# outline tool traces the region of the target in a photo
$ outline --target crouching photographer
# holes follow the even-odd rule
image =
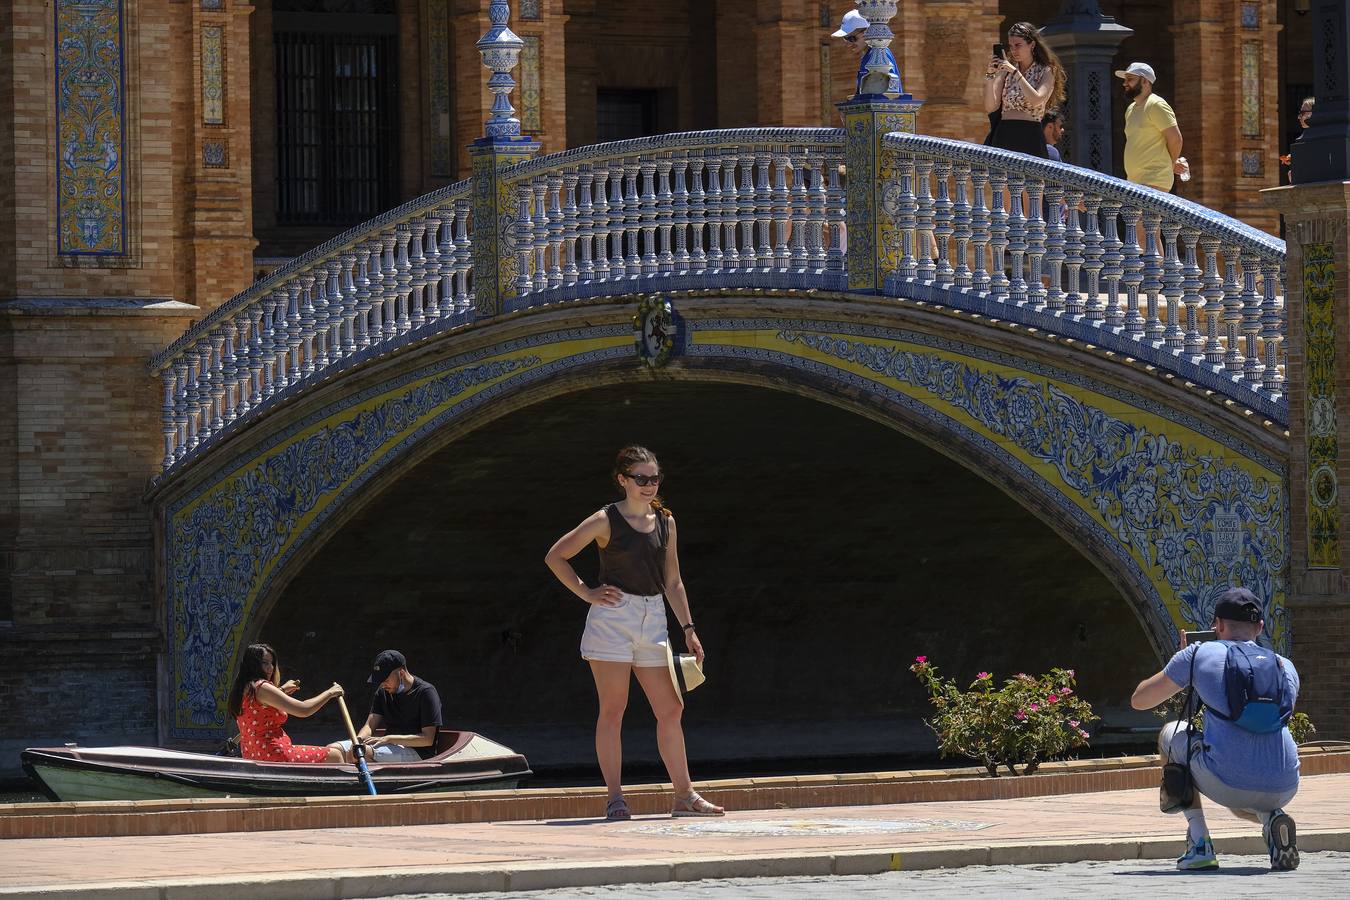
[[[1183,690],[1189,689],[1181,720],[1164,725],[1159,738],[1159,752],[1165,762],[1162,809],[1166,812],[1183,812],[1187,820],[1187,852],[1176,861],[1178,870],[1218,869],[1218,863],[1202,810],[1201,795],[1241,817],[1262,825],[1273,871],[1296,869],[1299,861],[1294,820],[1282,808],[1291,801],[1300,786],[1298,753],[1287,726],[1300,688],[1299,677],[1292,662],[1256,642],[1264,627],[1260,601],[1246,588],[1232,588],[1220,595],[1215,604],[1213,632],[1190,633],[1183,637],[1183,646],[1159,672],[1139,684],[1130,701],[1135,710],[1153,709]],[[1196,695],[1205,710],[1203,734],[1195,733],[1188,723]]]

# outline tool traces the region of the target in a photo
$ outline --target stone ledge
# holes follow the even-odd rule
[[[135,836],[506,821],[592,817],[604,808],[603,788],[529,789],[367,797],[246,798],[23,804],[0,805],[0,838]],[[752,810],[1002,799],[1152,788],[1158,783],[1157,755],[1095,761],[1046,762],[1035,776],[988,778],[980,768],[823,776],[832,780],[801,781],[795,776],[700,782],[698,788],[711,801],[739,810]],[[671,786],[665,783],[629,787],[625,793],[634,814],[659,814],[669,810]],[[1308,776],[1350,772],[1350,751],[1315,748],[1302,754],[1302,774]]]
[[[82,298],[74,297],[28,297],[0,300],[0,313],[15,316],[161,316],[192,317],[204,312],[200,307],[169,298],[107,297]]]

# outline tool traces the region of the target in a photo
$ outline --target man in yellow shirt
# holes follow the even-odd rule
[[[1172,108],[1163,98],[1153,93],[1152,87],[1156,77],[1152,66],[1135,61],[1127,69],[1115,71],[1115,75],[1124,80],[1124,94],[1132,101],[1125,111],[1125,136],[1124,163],[1127,179],[1166,192],[1171,192],[1175,175],[1187,170],[1186,163],[1181,159],[1183,139]]]

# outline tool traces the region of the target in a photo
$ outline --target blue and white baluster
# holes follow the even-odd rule
[[[301,348],[304,340],[305,328],[302,318],[301,308],[303,289],[302,282],[295,278],[287,286],[288,303],[287,310],[287,335],[285,343],[286,363],[286,383],[288,387],[297,384],[302,376],[302,355]]]
[[[800,276],[807,272],[810,259],[807,243],[807,238],[810,227],[810,201],[808,185],[812,172],[809,154],[805,147],[793,147],[783,161],[785,169],[790,169],[792,179],[788,215],[791,220],[783,223],[784,230],[790,228],[790,246],[787,264],[794,273]]]
[[[625,273],[627,278],[631,280],[639,278],[642,273],[642,257],[640,253],[640,230],[642,222],[642,203],[639,191],[639,178],[641,171],[641,160],[636,157],[629,157],[624,159],[624,188],[623,199],[625,242]]]
[[[755,211],[756,265],[759,272],[765,274],[771,272],[774,266],[774,251],[771,241],[771,234],[775,203],[774,192],[770,185],[769,174],[773,159],[772,152],[762,147],[755,153],[755,185],[756,207]]]
[[[1259,261],[1249,251],[1243,264],[1242,320],[1241,329],[1244,335],[1244,354],[1243,377],[1248,386],[1259,387],[1265,370],[1257,344],[1258,336],[1262,329],[1262,299],[1256,284],[1259,267]]]
[[[956,229],[953,220],[953,206],[950,196],[949,182],[952,172],[952,163],[944,158],[938,158],[934,163],[935,186],[933,233],[936,241],[935,276],[938,283],[944,286],[948,286],[954,283],[955,269],[952,264],[950,255],[951,239]]]
[[[576,237],[573,243],[574,249],[579,255],[577,262],[577,279],[580,283],[589,284],[595,279],[595,268],[593,256],[594,238],[596,234],[593,197],[593,186],[595,179],[595,166],[590,163],[579,165],[577,186]]]
[[[769,226],[772,230],[771,270],[780,275],[788,271],[792,257],[788,244],[788,233],[791,204],[788,182],[789,173],[792,167],[792,161],[787,148],[780,148],[778,152],[770,157],[773,170],[773,185],[770,197],[770,209]],[[785,281],[781,280],[777,283],[785,285]]]
[[[673,203],[673,193],[671,189],[671,173],[673,166],[673,160],[669,152],[661,152],[655,160],[656,176],[656,190],[654,204],[656,220],[655,244],[656,248],[656,265],[658,273],[667,277],[674,272],[674,255],[672,251]]]
[[[355,249],[357,264],[357,270],[354,283],[356,288],[357,310],[356,324],[357,328],[356,342],[359,350],[365,350],[372,345],[373,333],[378,333],[378,327],[371,328],[371,315],[374,308],[371,279],[371,257],[373,250],[371,243],[361,243]]]
[[[1224,359],[1224,349],[1219,330],[1223,317],[1225,292],[1222,278],[1219,272],[1218,254],[1221,248],[1221,238],[1208,234],[1201,234],[1200,245],[1205,256],[1205,270],[1202,293],[1205,298],[1204,310],[1206,317],[1206,340],[1204,348],[1204,356],[1207,364],[1217,367],[1222,366]]]
[[[655,275],[658,270],[658,259],[656,251],[656,236],[657,202],[655,183],[657,164],[655,157],[649,155],[640,158],[639,167],[641,174],[641,192],[639,196],[640,222],[640,230],[642,238],[642,251],[640,259],[640,274],[646,276]]]
[[[1202,271],[1198,263],[1197,246],[1200,239],[1200,232],[1192,227],[1184,227],[1181,233],[1181,240],[1184,247],[1184,259],[1181,270],[1182,278],[1182,302],[1185,308],[1186,321],[1183,342],[1183,350],[1186,356],[1196,360],[1204,354],[1204,340],[1199,328],[1200,309],[1205,300],[1201,293],[1202,283],[1201,279]]]
[[[971,257],[973,268],[970,285],[976,293],[986,295],[991,292],[992,286],[988,256],[991,237],[991,217],[985,199],[985,190],[989,180],[989,171],[981,166],[972,166],[971,171],[971,193],[970,230],[972,250]]]
[[[1103,234],[1103,263],[1102,276],[1106,283],[1106,306],[1104,320],[1108,328],[1117,329],[1123,326],[1125,314],[1121,297],[1121,282],[1125,273],[1123,243],[1120,238],[1118,218],[1122,208],[1118,203],[1103,201],[1100,215]],[[1133,228],[1130,232],[1133,241]]]
[[[722,152],[722,215],[721,220],[723,232],[723,272],[735,272],[741,267],[741,257],[737,242],[739,215],[736,179],[736,167],[738,159],[738,148],[725,148]]]
[[[916,178],[917,160],[912,152],[897,151],[895,155],[895,173],[899,180],[899,190],[895,222],[899,232],[901,256],[898,262],[898,274],[901,279],[913,280],[918,277],[918,260],[915,255],[918,250],[918,243],[922,236],[917,230],[918,226],[919,207],[916,192]]]
[[[268,311],[268,319],[264,334],[264,399],[270,398],[284,388],[286,381],[286,360],[285,353],[287,334],[285,315],[288,302],[284,289],[278,289],[270,294],[267,301]]]
[[[472,202],[468,197],[455,200],[455,223],[454,227],[455,255],[455,282],[454,307],[456,316],[467,316],[472,312],[474,299],[469,287],[469,276],[472,266],[472,242],[468,232],[468,223]]]
[[[579,267],[577,263],[577,244],[579,237],[579,210],[576,197],[580,174],[576,167],[568,167],[562,174],[562,237],[561,254],[562,258],[561,283],[566,286],[575,286],[579,279]]]
[[[548,263],[547,284],[550,289],[561,287],[563,283],[563,260],[564,220],[561,204],[561,196],[564,180],[561,172],[553,171],[546,176],[548,207],[548,253],[546,258]]]
[[[1146,312],[1144,330],[1145,338],[1156,344],[1163,339],[1164,327],[1159,314],[1159,299],[1163,286],[1163,278],[1162,255],[1159,251],[1158,244],[1161,215],[1153,209],[1145,209],[1143,213],[1143,226],[1145,237],[1145,246],[1143,256],[1143,278],[1142,287],[1146,301]]]
[[[1223,287],[1224,294],[1222,319],[1225,327],[1224,346],[1224,367],[1228,374],[1235,379],[1241,376],[1244,362],[1241,351],[1240,336],[1243,314],[1243,302],[1238,272],[1242,254],[1241,248],[1231,245],[1225,245],[1223,249],[1225,272]]]
[[[690,259],[690,271],[695,274],[703,274],[709,269],[709,261],[705,247],[705,235],[710,237],[715,225],[710,228],[711,204],[705,192],[704,183],[704,174],[706,163],[701,151],[693,151],[689,157],[690,173],[690,188],[686,215],[689,225],[691,250]]]
[[[178,429],[175,419],[176,409],[175,396],[177,388],[177,374],[171,365],[159,373],[164,389],[163,402],[161,408],[161,427],[164,440],[164,455],[161,461],[161,467],[166,470],[174,463]]]
[[[206,377],[206,371],[208,364],[209,350],[204,350],[205,343],[200,341],[188,351],[188,389],[186,393],[188,414],[187,429],[187,445],[189,452],[196,449],[200,442],[199,434],[203,426],[202,416],[204,392],[203,383]]]
[[[210,354],[209,358],[210,362],[208,386],[208,413],[211,433],[216,434],[224,428],[223,411],[225,388],[225,373],[223,362],[225,335],[222,328],[212,329],[209,338]]]
[[[627,278],[627,267],[624,247],[626,236],[624,201],[625,164],[623,160],[616,159],[610,162],[610,186],[611,190],[609,203],[610,217],[610,281],[623,280]]]
[[[239,320],[236,316],[226,319],[221,325],[224,338],[221,362],[223,394],[222,393],[220,415],[222,428],[236,418],[238,411],[237,398],[243,395],[239,380],[239,360],[236,348],[239,335]]]
[[[534,202],[532,183],[529,179],[521,179],[509,187],[515,199],[513,250],[516,260],[516,269],[514,281],[517,301],[526,298],[533,290],[533,265],[535,238],[533,214]],[[449,248],[443,248],[443,263],[447,266],[444,286],[445,304],[448,308],[448,314],[455,314],[459,311],[454,298],[454,280],[458,264],[458,247],[453,227],[447,222],[447,230],[450,243]]]
[[[708,161],[708,172],[709,184],[705,208],[706,212],[704,218],[707,223],[709,248],[708,253],[708,272],[722,272],[726,266],[725,257],[721,247],[721,238],[725,216],[725,202],[721,185],[722,166],[719,151],[709,150],[704,153],[711,157]]]
[[[1278,347],[1284,336],[1284,306],[1281,300],[1282,293],[1281,268],[1278,260],[1266,257],[1261,263],[1263,288],[1262,325],[1261,337],[1264,343],[1265,359],[1263,389],[1272,396],[1284,393],[1284,378],[1279,369]]]
[[[1066,219],[1064,198],[1066,189],[1057,183],[1046,183],[1045,198],[1050,217],[1046,225],[1046,249],[1044,259],[1045,270],[1048,277],[1048,290],[1045,301],[1047,307],[1052,313],[1059,314],[1067,309],[1064,287],[1064,266],[1068,258],[1066,250]],[[1077,291],[1077,268],[1075,268],[1073,290]]]
[[[301,315],[300,319],[302,339],[301,349],[302,359],[301,369],[302,377],[310,375],[316,371],[315,358],[316,353],[315,342],[319,317],[315,301],[315,286],[318,281],[313,269],[297,278],[301,285],[300,307]]]
[[[409,312],[413,282],[408,252],[408,245],[411,239],[411,228],[408,222],[396,224],[393,235],[395,247],[394,286],[393,309],[396,315],[395,324],[396,335],[402,335],[408,332],[412,326]]]
[[[1140,312],[1140,290],[1144,280],[1143,261],[1140,247],[1137,242],[1138,224],[1142,216],[1142,211],[1134,206],[1124,206],[1121,210],[1123,241],[1122,249],[1124,273],[1121,280],[1125,287],[1125,312],[1123,323],[1125,333],[1133,338],[1143,337],[1145,321]]]
[[[934,159],[924,156],[920,156],[915,159],[915,179],[917,202],[916,229],[916,251],[918,256],[917,277],[921,282],[932,282],[936,274],[936,266],[932,258],[934,221],[934,209],[931,185]]]
[[[990,241],[992,253],[990,280],[990,298],[997,302],[1008,302],[1010,284],[1006,271],[1010,229],[1009,218],[1004,206],[1009,180],[1008,173],[1002,169],[996,168],[990,171],[991,194],[989,231],[991,235]]]
[[[747,151],[741,159],[739,191],[740,257],[740,268],[742,272],[753,272],[759,264],[758,251],[755,240],[755,229],[759,203],[754,178],[755,154]]]
[[[593,168],[592,198],[591,203],[593,227],[593,267],[592,281],[598,283],[606,281],[610,278],[610,261],[609,245],[612,226],[608,196],[608,188],[610,176],[610,165],[608,161],[594,163]]]
[[[827,154],[822,154],[813,160],[808,191],[811,207],[810,217],[811,227],[809,235],[811,268],[815,273],[820,274],[828,270],[829,260],[830,233],[827,181],[827,168],[830,159]]]
[[[384,233],[381,237],[382,248],[380,274],[381,273],[380,290],[377,296],[383,305],[381,335],[383,343],[390,343],[400,332],[398,301],[400,295],[398,279],[398,266],[395,253],[398,243],[398,232],[396,228]]]
[[[352,335],[353,320],[355,313],[355,301],[349,275],[353,259],[351,254],[344,252],[334,257],[328,265],[330,290],[331,330],[329,341],[329,365],[336,365],[351,353],[354,342]]]
[[[1064,214],[1067,224],[1063,231],[1064,260],[1066,269],[1067,287],[1064,310],[1067,316],[1075,318],[1083,316],[1087,307],[1082,291],[1082,273],[1085,260],[1084,233],[1079,206],[1083,201],[1083,191],[1069,188],[1064,194]],[[1052,249],[1055,239],[1055,234],[1052,229],[1051,236]],[[1053,292],[1049,301],[1053,310],[1054,298]]]
[[[827,202],[827,221],[830,225],[830,242],[827,258],[828,271],[843,273],[845,269],[845,249],[847,237],[847,212],[841,174],[843,163],[842,155],[830,155],[826,161],[826,166],[828,179]]]
[[[265,354],[262,331],[266,313],[266,297],[253,300],[248,309],[250,325],[248,364],[250,376],[250,390],[247,401],[247,408],[241,412],[258,407],[263,400],[263,369],[265,362]]]
[[[173,416],[174,435],[173,450],[173,461],[181,459],[188,449],[187,444],[188,424],[190,415],[189,406],[188,381],[189,362],[185,352],[181,352],[173,360],[172,364],[174,389]]]
[[[678,151],[673,158],[673,176],[672,207],[671,222],[674,238],[674,249],[672,257],[672,271],[679,275],[687,275],[691,269],[692,259],[688,245],[690,219],[689,214],[690,199],[687,178],[687,174],[690,169],[688,151]]]
[[[451,221],[447,214],[447,207],[441,206],[429,210],[426,221],[428,226],[425,238],[424,252],[425,268],[423,293],[425,305],[425,314],[428,322],[435,322],[442,318],[444,267],[440,256],[442,236],[449,232]]]
[[[1023,209],[1023,195],[1026,179],[1022,173],[1014,170],[1008,175],[1009,208],[1008,223],[1008,243],[1007,248],[1010,277],[1008,301],[1015,305],[1024,305],[1027,300],[1027,284],[1025,276],[1025,260],[1027,248],[1026,218]]]
[[[1184,347],[1185,333],[1181,326],[1181,306],[1184,293],[1182,267],[1178,252],[1178,239],[1182,229],[1179,223],[1169,221],[1162,224],[1160,228],[1163,242],[1164,257],[1163,264],[1163,293],[1167,309],[1167,323],[1162,335],[1165,346],[1174,353],[1180,353]]]
[[[1027,292],[1027,304],[1039,312],[1047,307],[1047,295],[1042,280],[1046,240],[1046,228],[1043,216],[1044,185],[1040,177],[1032,176],[1026,179],[1027,208],[1026,213],[1026,238],[1028,263]]]
[[[411,289],[409,295],[409,322],[411,330],[416,330],[427,323],[426,307],[428,303],[427,289],[431,280],[428,276],[427,263],[424,251],[428,220],[426,217],[420,216],[410,221],[411,239],[408,243],[407,255],[411,278]]]
[[[540,292],[548,290],[548,251],[549,229],[547,206],[547,195],[548,187],[546,175],[536,175],[531,180],[534,214],[532,218],[532,229],[533,235],[532,246],[534,261],[532,287],[532,292]]]
[[[1093,193],[1083,197],[1084,212],[1083,247],[1083,269],[1086,274],[1086,292],[1084,312],[1088,321],[1095,325],[1104,323],[1106,316],[1106,306],[1102,297],[1102,278],[1104,266],[1103,258],[1104,248],[1099,215],[1101,211],[1101,198]]]

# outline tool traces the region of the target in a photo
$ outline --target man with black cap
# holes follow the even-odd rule
[[[441,702],[436,688],[428,682],[409,673],[404,655],[396,650],[383,650],[376,656],[368,682],[377,685],[369,716],[358,732],[356,738],[373,751],[374,762],[415,762],[433,755],[438,731],[442,723]],[[340,748],[351,761],[351,741],[339,741],[329,746]],[[374,731],[384,728],[385,735],[374,736]]]
[[[1139,684],[1130,701],[1135,710],[1153,709],[1192,684],[1205,708],[1203,735],[1192,735],[1186,721],[1168,722],[1159,735],[1159,752],[1167,762],[1188,766],[1196,794],[1192,806],[1183,810],[1188,822],[1188,851],[1176,861],[1178,870],[1217,869],[1218,863],[1200,804],[1200,794],[1244,819],[1261,822],[1273,870],[1293,870],[1299,863],[1294,820],[1283,811],[1299,789],[1298,751],[1284,722],[1293,709],[1301,682],[1292,662],[1256,642],[1264,628],[1261,603],[1251,591],[1237,586],[1220,594],[1215,603],[1213,629],[1219,639],[1183,645],[1162,670]],[[1235,686],[1261,685],[1260,690],[1230,690]],[[1229,699],[1239,697],[1244,710],[1235,710]]]

